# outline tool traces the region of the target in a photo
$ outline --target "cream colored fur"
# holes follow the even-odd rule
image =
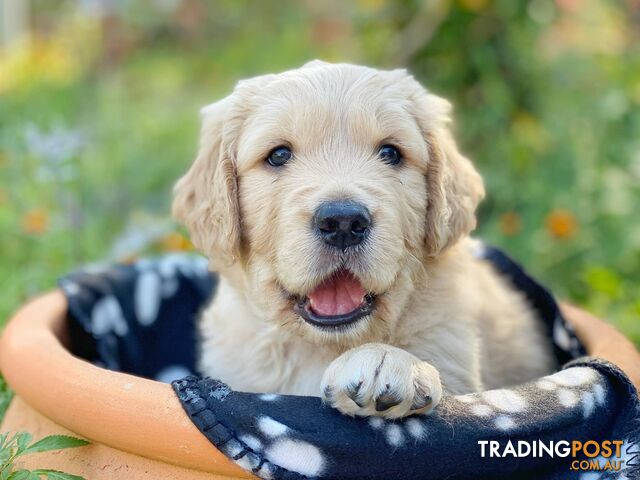
[[[223,380],[233,388],[247,391],[318,395],[344,413],[354,415],[380,415],[391,418],[431,411],[445,392],[456,394],[517,383],[548,373],[553,367],[551,352],[526,302],[485,263],[475,259],[469,234],[475,226],[475,209],[484,195],[482,180],[468,159],[460,154],[449,131],[450,103],[426,91],[404,70],[384,71],[358,66],[314,61],[298,69],[239,82],[232,95],[203,109],[200,149],[193,166],[176,185],[173,214],[188,227],[194,244],[210,258],[210,267],[222,276],[215,298],[201,316],[201,372]],[[377,295],[375,312],[344,331],[330,332],[309,325],[294,313],[292,295],[304,296],[340,266],[349,268],[369,293]],[[310,227],[313,213],[322,201],[351,198],[368,206],[374,223],[367,242],[344,253],[324,247]],[[265,158],[273,148],[284,144],[291,148],[294,158],[281,169],[266,165]],[[385,165],[376,155],[381,143],[399,146],[404,158],[398,166]],[[376,399],[391,393],[402,401],[385,411],[376,411]]]

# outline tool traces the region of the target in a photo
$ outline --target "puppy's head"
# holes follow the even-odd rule
[[[313,62],[301,68],[276,75],[268,75],[240,82],[231,95],[204,109],[200,148],[193,166],[175,187],[174,215],[187,226],[196,246],[211,258],[211,266],[232,280],[248,302],[271,320],[312,340],[347,344],[384,339],[393,328],[406,304],[428,258],[440,255],[475,227],[475,209],[484,194],[482,181],[470,162],[459,153],[448,130],[450,103],[429,93],[403,70],[383,71],[352,65]]]

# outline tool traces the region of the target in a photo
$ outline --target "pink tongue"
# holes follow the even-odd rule
[[[345,315],[351,312],[360,306],[364,300],[365,292],[360,283],[353,275],[346,271],[340,271],[324,282],[308,295],[311,309],[318,315],[327,316]]]

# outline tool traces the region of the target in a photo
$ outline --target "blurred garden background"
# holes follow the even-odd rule
[[[117,260],[128,261],[143,254],[189,249],[191,245],[169,218],[171,185],[193,160],[197,141],[199,108],[228,93],[239,78],[296,67],[313,58],[362,63],[380,67],[407,66],[426,86],[454,102],[458,141],[485,176],[488,194],[480,213],[479,236],[509,252],[556,292],[611,320],[640,346],[640,0],[371,0],[345,1],[129,0],[0,0],[0,281],[0,324],[29,297],[55,286],[57,277],[82,263]]]

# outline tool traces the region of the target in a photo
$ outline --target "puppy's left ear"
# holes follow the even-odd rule
[[[427,92],[418,84],[419,88],[413,98],[414,104],[417,108],[415,115],[428,146],[429,156],[426,175],[427,189],[427,211],[425,228],[427,255],[436,256],[470,233],[476,226],[476,208],[485,195],[484,185],[481,177],[469,160],[459,152],[450,130],[451,105],[446,100]]]
[[[210,259],[212,268],[220,268],[232,264],[238,259],[240,247],[240,222],[236,174],[229,141],[233,134],[229,131],[234,121],[227,119],[226,114],[232,102],[232,94],[230,96],[202,109],[202,124],[198,154],[190,169],[175,185],[172,212],[174,217],[188,228],[194,245]]]
[[[236,161],[237,143],[244,123],[252,108],[252,99],[269,83],[277,77],[269,74],[238,82],[232,94],[206,107],[201,110],[202,124],[198,154],[190,169],[175,185],[172,212],[174,217],[188,228],[194,245],[210,259],[210,268],[219,269],[232,265],[240,258],[242,237]]]

